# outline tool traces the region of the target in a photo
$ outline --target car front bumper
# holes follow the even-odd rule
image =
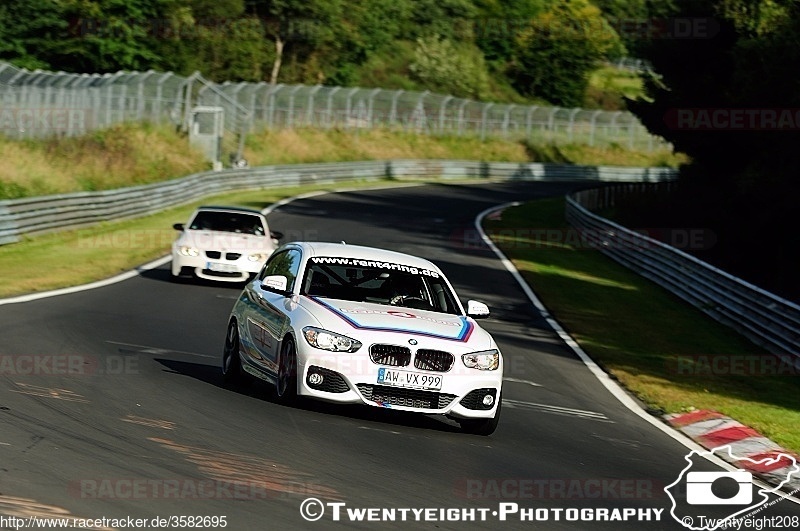
[[[449,372],[438,372],[419,370],[409,367],[399,367],[374,364],[367,355],[320,353],[315,351],[306,356],[298,356],[298,393],[303,396],[338,403],[360,404],[403,411],[431,414],[439,414],[457,418],[492,418],[495,414],[499,400],[502,383],[502,361],[497,370],[484,371],[458,366],[462,363],[458,358]],[[407,371],[431,377],[441,376],[441,388],[434,390],[394,385],[385,385],[378,382],[378,374],[380,369]],[[491,404],[487,405],[483,401],[487,395],[491,396]]]
[[[216,281],[239,282],[245,281],[260,271],[264,262],[250,260],[244,254],[236,260],[228,260],[224,258],[212,260],[202,256],[195,257],[173,252],[171,271],[173,276],[177,277],[189,273],[199,278]]]

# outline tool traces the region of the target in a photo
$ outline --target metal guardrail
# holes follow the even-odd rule
[[[166,182],[107,191],[75,193],[0,201],[0,245],[16,242],[22,236],[75,228],[103,221],[117,220],[149,214],[213,194],[235,190],[300,185],[316,182],[334,182],[353,179],[368,180],[441,177],[446,178],[494,178],[532,180],[634,181],[657,181],[672,177],[674,171],[668,168],[640,168],[583,166],[535,163],[511,163],[443,160],[395,160],[265,166],[255,168],[205,172]]]
[[[676,172],[669,168],[600,167],[533,163],[511,163],[443,160],[394,160],[284,165],[200,173],[168,182],[107,191],[68,194],[0,201],[0,245],[15,242],[24,236],[88,226],[103,221],[118,220],[149,214],[213,194],[236,190],[346,181],[422,178],[498,178],[512,180],[555,181],[618,182],[630,189],[673,179]],[[612,204],[616,194],[607,187],[579,191],[567,197],[567,220],[581,231],[587,242],[622,264],[664,287],[716,319],[735,328],[752,340],[780,356],[790,356],[795,366],[800,368],[800,307],[707,264],[681,251],[614,223],[588,210]]]
[[[573,193],[567,197],[566,216],[569,223],[579,230],[587,243],[623,265],[648,278],[722,323],[728,325],[800,370],[800,306],[757,287],[710,265],[684,252],[621,226],[588,210],[607,205],[614,195],[607,190],[593,189]]]

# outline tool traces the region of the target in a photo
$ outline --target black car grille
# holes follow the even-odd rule
[[[466,408],[472,410],[490,410],[494,406],[494,402],[488,406],[484,405],[482,400],[487,394],[495,398],[497,398],[496,389],[488,388],[478,389],[472,391],[462,398],[460,404]]]
[[[364,384],[357,384],[359,390],[366,399],[383,404],[423,409],[438,410],[446,408],[456,397],[455,395],[428,391],[387,386]]]
[[[213,276],[227,278],[237,278],[242,277],[242,272],[225,272],[215,271],[207,269],[203,269],[202,271],[204,275]]]
[[[309,366],[306,382],[311,388],[322,391],[334,393],[343,393],[349,391],[350,387],[339,373],[326,368],[315,366]],[[323,381],[319,384],[314,385],[310,381],[310,376],[315,373],[317,373],[323,377]]]
[[[370,347],[370,359],[376,364],[392,366],[406,366],[410,363],[411,353],[410,348],[401,346],[384,344],[375,344]]]
[[[219,251],[205,251],[206,257],[212,259],[220,259],[223,254]],[[242,255],[241,253],[229,252],[225,254],[225,259],[233,261],[238,260]]]
[[[451,353],[437,350],[419,349],[416,353],[414,361],[414,367],[423,370],[441,372],[446,372],[450,370],[454,362],[455,358]]]

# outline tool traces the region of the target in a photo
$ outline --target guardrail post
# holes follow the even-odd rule
[[[569,116],[568,133],[568,138],[569,142],[573,142],[574,120],[575,116],[582,110],[579,108],[573,108],[570,112]]]
[[[595,146],[595,139],[596,121],[597,117],[601,115],[604,111],[598,110],[592,114],[590,125],[590,131],[589,146]]]
[[[374,100],[377,95],[383,90],[381,89],[375,89],[368,95],[368,104],[367,121],[370,129],[374,128],[373,114],[374,108]]]
[[[548,118],[548,130],[550,134],[550,138],[551,142],[554,141],[555,135],[555,114],[562,108],[558,107],[553,107],[550,112]]]
[[[458,114],[458,132],[459,136],[463,135],[465,123],[465,106],[471,101],[468,99],[464,99],[459,107]]]
[[[316,93],[322,88],[322,85],[317,85],[309,91],[307,104],[306,117],[306,125],[313,126],[314,124],[315,97]]]
[[[404,90],[397,90],[393,96],[391,105],[389,122],[390,122],[389,126],[395,126],[397,119],[397,102],[399,98],[404,92]]]
[[[352,103],[352,96],[360,90],[357,86],[349,91],[346,96],[345,121],[345,128],[350,128],[351,117]]]
[[[269,93],[268,126],[269,129],[273,129],[275,126],[274,119],[275,115],[276,99],[276,94],[285,86],[282,84],[276,84],[273,88]]]
[[[532,121],[533,115],[540,106],[529,106],[526,115],[526,137],[529,141],[531,139],[532,129]]]
[[[482,112],[481,125],[481,134],[480,136],[481,140],[485,140],[486,136],[487,121],[488,117],[488,112],[494,104],[493,103],[489,103],[484,105]]]
[[[442,134],[444,130],[445,121],[445,117],[446,107],[448,102],[453,99],[453,96],[448,96],[443,99],[440,105],[439,120],[439,133]]]
[[[504,135],[507,139],[508,133],[510,121],[510,114],[515,105],[508,105],[505,113],[502,127]]]
[[[333,97],[335,93],[339,91],[342,87],[335,87],[329,92],[327,100],[327,118],[328,128],[331,128],[335,122],[334,118]]]
[[[289,129],[293,128],[294,122],[294,114],[295,110],[294,106],[295,94],[299,89],[303,87],[302,85],[297,85],[290,90],[289,95],[289,105],[287,113],[287,126]]]

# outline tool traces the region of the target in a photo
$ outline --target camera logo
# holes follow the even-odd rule
[[[775,496],[777,501],[784,498],[778,492],[785,486],[792,486],[800,477],[800,466],[793,455],[782,452],[775,452],[767,456],[749,457],[734,454],[730,444],[708,450],[693,450],[684,457],[685,465],[674,482],[663,488],[672,503],[670,515],[685,528],[694,531],[713,531],[730,528],[734,520],[755,512],[763,505],[770,502],[770,496]],[[750,471],[765,467],[771,470],[771,481],[769,485],[755,479]],[[714,463],[720,460],[739,465],[739,469],[708,471],[709,461]]]
[[[744,471],[724,472],[701,472],[697,471],[686,473],[686,500],[688,504],[695,505],[747,505],[753,502],[752,488],[752,473]]]

